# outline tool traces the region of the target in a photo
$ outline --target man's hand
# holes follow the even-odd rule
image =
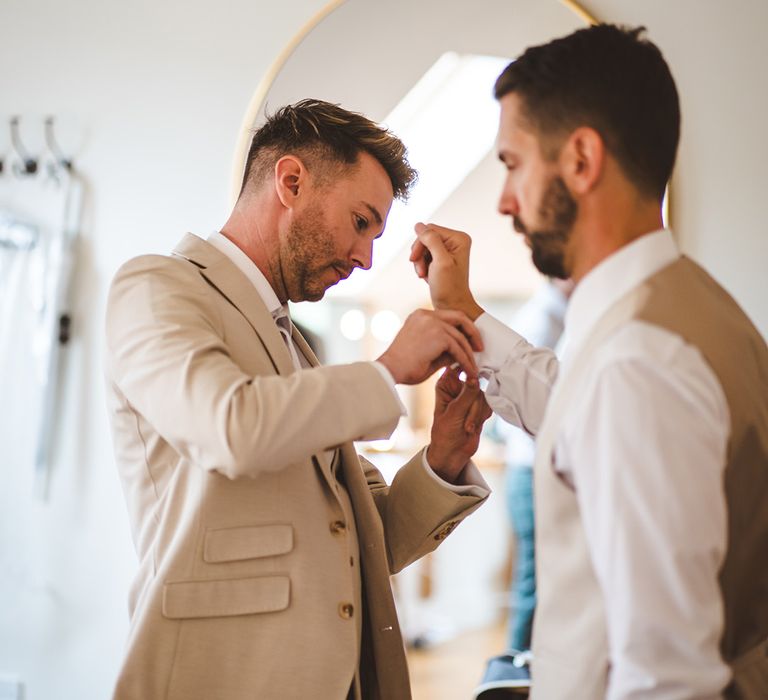
[[[432,224],[417,223],[415,227],[417,239],[412,245],[410,259],[413,263],[418,277],[428,280],[433,306],[437,309],[452,309],[462,311],[473,321],[483,313],[483,309],[476,303],[469,288],[469,261],[471,238],[465,233]]]
[[[470,379],[463,383],[459,378],[459,372],[454,369],[447,369],[436,385],[436,403],[430,443],[426,456],[429,464],[438,476],[450,483],[456,483],[466,465],[478,447],[482,425],[492,413],[476,380]]]
[[[472,351],[482,351],[482,341],[479,331],[465,314],[457,311],[439,311],[417,310],[408,316],[403,326],[389,347],[378,359],[390,372],[396,383],[407,384],[419,384],[441,367],[457,363],[468,377],[477,377],[478,372]]]

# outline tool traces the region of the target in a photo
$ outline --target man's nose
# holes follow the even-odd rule
[[[499,199],[497,210],[503,215],[510,216],[517,216],[519,213],[519,205],[516,197],[511,191],[503,190]]]
[[[362,242],[352,251],[352,260],[354,265],[368,271],[372,265],[372,255],[373,241]]]

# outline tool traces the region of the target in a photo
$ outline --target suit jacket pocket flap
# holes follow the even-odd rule
[[[280,611],[288,608],[290,597],[290,581],[287,575],[224,580],[172,582],[164,584],[162,607],[163,615],[167,618],[176,619],[233,616]]]
[[[205,538],[203,556],[204,562],[215,563],[251,559],[284,554],[293,550],[293,527],[289,524],[273,524],[265,525],[219,529],[207,531]]]

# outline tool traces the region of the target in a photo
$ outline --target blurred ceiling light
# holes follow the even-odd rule
[[[419,178],[407,205],[397,200],[393,205],[388,218],[385,235],[374,244],[374,267],[364,273],[356,272],[344,283],[331,289],[329,295],[339,298],[357,296],[392,259],[414,240],[413,225],[419,221],[428,220],[494,146],[498,123],[499,107],[491,92],[496,78],[509,62],[508,58],[458,54],[451,51],[442,55],[405,96],[383,123],[402,139],[408,148],[410,163],[419,171]]]
[[[366,328],[366,320],[365,315],[360,309],[350,309],[341,316],[339,323],[341,333],[344,338],[351,341],[357,341],[363,338]]]
[[[378,340],[385,343],[391,342],[397,334],[401,327],[402,323],[398,315],[392,311],[388,310],[383,310],[376,313],[371,320],[371,334]]]

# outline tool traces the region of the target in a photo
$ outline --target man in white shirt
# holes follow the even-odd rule
[[[602,24],[528,50],[501,74],[494,89],[501,106],[498,153],[508,172],[499,205],[531,248],[534,263],[542,272],[577,282],[566,317],[567,347],[561,364],[549,349],[537,348],[483,311],[467,288],[470,237],[435,225],[418,225],[412,257],[419,275],[428,279],[435,309],[461,309],[477,323],[486,345],[477,362],[489,380],[486,398],[497,413],[537,437],[535,479],[538,600],[533,633],[532,697],[541,700],[565,698],[655,699],[768,698],[768,352],[765,341],[733,300],[696,264],[680,255],[670,231],[662,227],[661,202],[674,162],[679,132],[679,104],[674,82],[658,49],[637,31]]]
[[[478,331],[462,311],[415,311],[378,361],[322,367],[288,317],[287,301],[316,300],[355,269],[371,267],[373,241],[381,235],[394,196],[405,197],[414,178],[401,141],[363,116],[318,100],[306,100],[279,110],[253,135],[241,194],[225,226],[206,240],[188,234],[170,256],[141,256],[123,265],[111,285],[107,313],[107,389],[116,456],[140,564],[130,597],[131,626],[126,655],[114,695],[120,700],[293,698],[402,700],[410,697],[408,673],[388,576],[438,546],[462,520],[488,497],[488,487],[470,459],[477,447],[482,423],[491,414],[478,387],[473,351],[481,348]],[[455,363],[469,375],[465,384],[452,367],[439,379],[431,445],[414,456],[387,486],[377,468],[356,454],[351,441],[389,437],[403,412],[394,383],[418,384],[439,368]]]

